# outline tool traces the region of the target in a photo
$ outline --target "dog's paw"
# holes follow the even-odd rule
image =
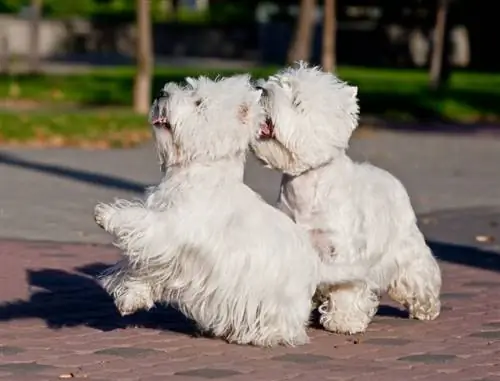
[[[320,312],[320,323],[323,327],[327,331],[339,334],[348,335],[353,335],[363,333],[365,332],[367,328],[370,321],[366,316],[355,317],[351,320],[347,320],[342,318],[340,319],[332,314],[325,314],[322,310],[323,305],[318,308]]]
[[[107,204],[103,203],[99,203],[95,206],[94,211],[94,219],[97,225],[104,229],[106,229],[106,222],[108,221],[111,214],[113,210],[113,207]]]
[[[416,303],[408,307],[409,313],[409,317],[415,319],[425,321],[431,321],[436,319],[440,314],[440,302],[435,302],[433,303],[421,303],[423,304]]]
[[[149,293],[145,292],[135,292],[130,290],[115,300],[115,304],[121,316],[125,316],[133,314],[140,310],[149,310],[154,307],[154,302]]]

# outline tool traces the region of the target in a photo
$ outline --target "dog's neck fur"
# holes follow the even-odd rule
[[[194,162],[184,166],[175,166],[167,167],[163,178],[162,183],[179,182],[184,182],[196,177],[203,177],[206,184],[208,178],[214,182],[225,181],[243,182],[243,178],[245,159],[245,155],[239,155],[233,158],[228,158],[207,162]]]
[[[318,190],[321,186],[322,180],[334,173],[345,172],[351,172],[353,163],[344,151],[333,160],[316,168],[311,169],[296,176],[285,174],[282,178],[278,207],[292,218],[295,222],[309,227],[313,230],[317,214],[317,210],[321,210],[321,204],[322,200],[317,197]],[[339,179],[347,177],[338,176]],[[339,183],[338,186],[344,186]]]
[[[226,184],[236,184],[243,183],[245,156],[241,155],[236,157],[207,162],[194,162],[184,166],[168,166],[159,185],[151,188],[148,193],[146,205],[159,205],[162,207],[167,207],[181,200],[197,198],[203,195],[210,198],[210,192],[215,192]]]

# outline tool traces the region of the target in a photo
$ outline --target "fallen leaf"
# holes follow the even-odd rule
[[[61,379],[66,379],[73,378],[75,377],[73,373],[70,373],[66,374],[62,374],[58,377]]]
[[[420,222],[425,225],[431,224],[435,224],[437,221],[437,219],[433,218],[425,217],[420,219]]]
[[[495,241],[495,238],[493,236],[483,235],[477,235],[475,238],[477,242],[486,243],[490,243]]]

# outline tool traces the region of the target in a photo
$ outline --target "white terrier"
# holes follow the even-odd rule
[[[156,302],[171,303],[196,322],[200,328],[235,343],[268,346],[279,344],[297,345],[308,342],[306,330],[311,308],[311,299],[320,282],[335,283],[357,279],[365,274],[365,269],[360,267],[322,264],[306,232],[278,210],[267,204],[243,182],[244,162],[250,141],[258,134],[264,115],[259,103],[261,93],[250,85],[249,76],[244,75],[213,81],[207,78],[187,79],[188,85],[181,87],[173,83],[167,84],[152,106],[150,117],[159,157],[165,175],[160,184],[150,191],[144,202],[116,201],[113,205],[99,204],[95,210],[96,222],[115,237],[117,246],[122,249],[126,259],[110,269],[102,279],[103,286],[113,296],[120,313],[127,314],[142,308],[150,309]]]
[[[279,200],[279,208],[310,233],[312,240],[324,259],[329,258],[365,267],[370,275],[349,285],[330,284],[319,288],[317,296],[327,296],[319,308],[321,324],[330,331],[351,334],[365,331],[377,310],[381,293],[387,291],[392,298],[406,307],[411,317],[423,320],[433,320],[440,314],[440,299],[441,275],[439,267],[417,226],[416,218],[406,191],[402,184],[388,172],[368,164],[355,163],[346,155],[349,139],[358,122],[357,88],[348,86],[333,75],[299,62],[297,67],[285,69],[259,84],[263,91],[262,102],[268,116],[259,138],[251,144],[255,154],[269,166],[284,172]]]

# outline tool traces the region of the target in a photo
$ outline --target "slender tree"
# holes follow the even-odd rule
[[[8,38],[4,31],[0,29],[0,74],[8,74],[9,72],[9,66],[10,60],[9,47]]]
[[[29,73],[36,73],[40,71],[39,39],[40,31],[40,23],[42,14],[43,0],[31,0],[29,28],[29,45],[28,68]]]
[[[298,18],[294,37],[289,49],[287,60],[289,64],[299,60],[309,60],[311,55],[312,45],[314,33],[315,20],[316,0],[301,0],[300,5],[300,9]]]
[[[137,27],[136,54],[136,73],[134,87],[134,110],[138,113],[147,114],[151,105],[151,88],[153,64],[152,35],[152,25],[150,7],[150,0],[136,0],[136,23]]]
[[[337,30],[336,9],[336,0],[325,0],[324,5],[323,33],[322,42],[322,66],[325,71],[334,71],[336,67],[336,34]]]
[[[448,55],[448,32],[449,28],[448,23],[448,17],[450,0],[437,0],[437,9],[433,40],[433,46],[430,67],[430,88],[434,90],[439,90],[445,86],[449,75],[450,65]]]

